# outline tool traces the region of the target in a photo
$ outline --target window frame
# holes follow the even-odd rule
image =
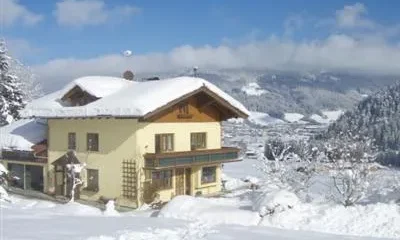
[[[207,132],[192,132],[190,135],[190,144],[191,150],[200,150],[207,149]],[[193,139],[196,138],[196,142],[199,139],[198,136],[199,135],[203,135],[204,142],[205,143],[201,144],[205,146],[200,146],[198,143],[197,145],[198,141],[195,146],[193,143]]]
[[[97,169],[86,169],[86,187],[85,189],[86,191],[97,192],[99,191],[99,170]],[[96,186],[91,186],[94,184],[88,184],[92,181],[89,178],[90,175],[92,175],[88,173],[92,171],[95,172],[96,172],[97,181],[94,185]]]
[[[202,167],[201,176],[201,183],[202,185],[213,184],[217,182],[217,166],[205,166],[207,167]],[[213,173],[214,174],[213,179],[209,180],[205,180],[205,176],[204,175],[205,169],[213,169],[211,173]]]
[[[165,170],[155,170],[151,171],[150,177],[153,187],[158,190],[168,190],[173,189],[173,180],[174,174],[172,169],[167,169]],[[159,176],[160,177],[155,177],[156,175],[157,173]]]
[[[88,133],[86,134],[87,142],[86,140],[87,144],[87,151],[92,152],[99,152],[99,133]],[[94,144],[90,142],[90,139],[93,139],[89,137],[91,136],[96,136],[95,140],[96,139],[97,139],[96,148],[91,147],[94,146],[91,144]]]
[[[174,151],[174,134],[172,133],[165,133],[161,134],[155,134],[155,153],[159,153],[172,152]],[[167,140],[170,135],[171,141],[170,148],[164,143],[167,142]],[[168,149],[164,149],[165,145]]]
[[[68,137],[67,142],[68,140],[67,146],[68,150],[74,150],[78,149],[75,147],[77,147],[76,142],[76,132],[68,132]],[[72,139],[71,136],[73,136],[73,147],[71,147],[72,145],[70,141]]]

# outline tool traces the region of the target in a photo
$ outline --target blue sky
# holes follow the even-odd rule
[[[10,38],[25,39],[33,47],[40,50],[40,56],[24,56],[29,62],[36,63],[47,61],[48,59],[73,57],[78,58],[94,57],[99,55],[119,52],[125,49],[132,49],[136,55],[152,52],[166,52],[176,47],[188,44],[195,47],[206,45],[217,46],[228,41],[233,44],[250,39],[260,39],[273,35],[283,36],[285,32],[284,22],[292,16],[299,15],[312,19],[324,19],[334,15],[336,10],[355,3],[351,1],[320,1],[313,0],[305,1],[264,1],[260,0],[250,1],[213,1],[209,0],[195,1],[174,0],[170,1],[141,1],[115,0],[97,1],[104,3],[104,11],[110,11],[119,6],[131,6],[137,8],[136,12],[124,17],[114,16],[105,22],[89,25],[82,22],[75,25],[59,23],[54,13],[57,8],[57,1],[51,0],[32,1],[28,0],[15,1],[30,11],[43,17],[41,21],[33,25],[26,26],[20,20],[5,28],[4,35]],[[386,24],[392,24],[399,20],[396,10],[400,7],[400,3],[396,1],[364,1],[363,4],[369,8],[368,15]],[[322,27],[317,29],[312,26],[303,26],[301,30],[294,33],[291,38],[298,40],[320,38],[329,34],[329,30]]]
[[[218,1],[204,0],[200,1],[178,0],[162,1],[144,0],[140,1],[126,0],[0,0],[2,4],[3,34],[7,39],[11,53],[35,68],[44,79],[57,77],[65,79],[85,74],[115,74],[126,68],[133,68],[139,72],[182,70],[194,64],[204,68],[307,69],[334,69],[396,73],[400,75],[400,21],[398,13],[400,2],[394,0],[370,1],[337,1],[264,0],[244,1],[234,0]],[[128,60],[121,58],[121,51],[131,49],[135,55]]]

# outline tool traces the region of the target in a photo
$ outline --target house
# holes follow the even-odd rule
[[[39,179],[43,179],[40,190],[51,195],[68,197],[71,193],[71,181],[68,175],[68,164],[85,164],[85,169],[78,174],[84,183],[75,190],[75,196],[85,200],[96,201],[100,199],[116,199],[119,205],[124,206],[136,207],[155,200],[166,201],[177,195],[210,195],[221,191],[221,163],[239,161],[239,148],[223,147],[221,141],[221,121],[233,118],[247,118],[249,113],[243,105],[214,85],[203,79],[190,77],[183,77],[141,82],[130,81],[120,78],[92,76],[76,79],[62,89],[29,103],[21,113],[24,119],[11,125],[7,133],[10,138],[26,138],[27,123],[32,128],[38,124],[42,127],[40,131],[36,131],[35,139],[30,138],[29,144],[12,148],[3,142],[2,161],[12,171],[17,168],[23,182],[21,186],[26,189],[32,175]],[[31,166],[41,167],[34,172],[42,172],[32,174]]]

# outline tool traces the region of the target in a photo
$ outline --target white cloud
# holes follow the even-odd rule
[[[400,46],[375,44],[354,39],[352,36],[340,35],[332,35],[325,39],[299,43],[288,41],[273,37],[264,41],[248,43],[237,47],[230,47],[222,45],[217,47],[205,46],[197,48],[188,45],[176,48],[167,53],[137,55],[127,59],[118,54],[108,55],[90,59],[63,59],[53,60],[43,65],[34,67],[38,74],[46,81],[61,81],[54,84],[62,84],[76,77],[87,75],[99,74],[120,76],[125,69],[131,69],[138,73],[150,73],[176,71],[181,72],[196,65],[203,69],[249,69],[260,70],[269,69],[292,70],[331,70],[350,71],[383,74],[400,74]]]
[[[141,10],[134,6],[127,5],[119,6],[112,8],[106,5],[104,1],[100,0],[64,0],[57,3],[55,11],[53,13],[57,20],[58,24],[68,26],[81,27],[87,25],[97,25],[102,24],[114,19],[131,16],[139,12]]]
[[[336,22],[338,27],[345,28],[372,28],[376,27],[376,23],[366,17],[367,13],[368,15],[367,9],[364,4],[360,3],[357,3],[353,5],[346,5],[343,9],[336,11]]]
[[[195,47],[188,45],[181,46],[164,53],[153,53],[137,55],[127,58],[119,54],[106,55],[89,59],[57,59],[34,67],[43,82],[52,82],[48,85],[57,88],[74,78],[86,75],[109,75],[120,76],[123,71],[129,69],[138,74],[146,74],[150,75],[165,72],[183,72],[195,66],[199,66],[201,70],[237,69],[260,70],[272,69],[281,70],[319,71],[322,69],[330,71],[345,71],[375,74],[385,74],[400,75],[400,43],[387,40],[400,32],[400,26],[385,26],[377,24],[373,21],[364,17],[366,11],[364,5],[347,6],[337,12],[342,20],[338,21],[344,29],[334,28],[335,33],[328,34],[326,38],[298,41],[294,41],[284,34],[282,38],[272,35],[266,39],[260,40],[258,31],[254,30],[245,41],[233,41],[227,40],[218,46],[209,46]],[[297,29],[301,26],[305,27],[313,24],[304,24],[304,19],[295,19],[284,25],[288,29]],[[365,29],[368,26],[374,26],[374,28]],[[358,31],[359,27],[367,31]],[[351,27],[357,28],[350,31]]]
[[[4,23],[5,26],[10,26],[18,22],[20,22],[26,25],[33,25],[39,22],[43,19],[43,16],[39,14],[35,13],[28,9],[24,6],[17,0],[0,0],[0,8],[3,8],[0,12],[0,18]]]

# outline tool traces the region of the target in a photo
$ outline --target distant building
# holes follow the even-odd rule
[[[95,201],[101,198],[116,199],[119,205],[135,207],[152,202],[156,197],[163,201],[168,201],[176,195],[210,195],[221,191],[221,164],[227,162],[240,161],[237,148],[223,147],[221,143],[221,122],[230,118],[247,118],[248,112],[244,106],[212,84],[200,78],[183,77],[153,81],[140,82],[130,81],[121,78],[101,77],[84,77],[73,81],[62,89],[29,103],[21,114],[25,117],[34,119],[23,119],[1,129],[0,144],[2,151],[2,163],[20,177],[20,181],[13,183],[16,187],[41,191],[50,195],[70,197],[71,191],[71,182],[67,175],[67,164],[85,163],[86,166],[79,176],[83,181],[83,185],[76,189],[75,196],[86,200]]]

